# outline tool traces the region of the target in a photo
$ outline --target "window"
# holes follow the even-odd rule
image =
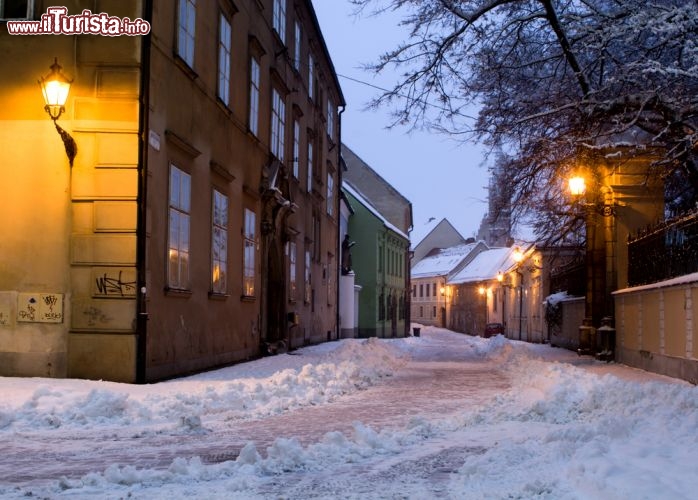
[[[33,19],[33,8],[34,0],[0,0],[0,19]]]
[[[432,296],[436,297],[437,296],[436,291],[436,283],[432,283]]]
[[[378,320],[384,320],[385,318],[385,296],[383,291],[382,290],[378,298]]]
[[[244,215],[244,241],[243,264],[243,296],[253,297],[255,292],[255,264],[256,242],[256,216],[254,212],[245,208]]]
[[[311,100],[314,99],[314,62],[312,54],[309,54],[308,59],[308,95]]]
[[[304,299],[305,303],[310,303],[312,298],[311,277],[311,257],[310,250],[306,248],[305,253],[305,259],[304,282],[305,288]]]
[[[294,241],[288,242],[289,276],[289,301],[296,301],[297,285],[297,268],[296,270],[297,262],[297,249],[296,244]]]
[[[211,246],[212,260],[211,291],[218,294],[225,294],[227,291],[227,238],[228,216],[228,197],[214,189],[213,193],[212,214],[212,242]]]
[[[419,287],[419,296],[420,298],[423,297],[423,284],[420,284]]]
[[[229,105],[230,83],[230,67],[231,45],[231,27],[229,22],[225,16],[221,13],[220,17],[218,55],[218,96],[225,105]]]
[[[191,177],[174,165],[170,165],[169,221],[168,250],[168,287],[176,289],[188,289],[189,285],[190,223]]]
[[[430,288],[429,284],[426,284],[426,297],[430,297]]]
[[[284,145],[285,123],[285,103],[277,90],[273,88],[272,93],[272,104],[271,127],[271,152],[279,161],[284,162]]]
[[[300,24],[297,20],[294,25],[294,60],[293,64],[296,71],[300,71],[301,46],[301,28]]]
[[[307,169],[307,192],[311,192],[312,188],[313,166],[313,143],[310,141],[308,141]]]
[[[435,318],[436,318],[437,313],[436,308],[437,310],[436,306],[433,306],[432,317]]]
[[[417,294],[416,296],[417,286],[415,285],[413,285],[412,292],[412,297],[416,298]]]
[[[253,56],[250,60],[250,85],[249,108],[249,130],[256,136],[258,136],[258,122],[260,83],[260,67],[258,62]]]
[[[379,245],[378,250],[378,261],[377,266],[378,264],[378,271],[381,272],[383,271],[384,257],[384,251],[383,246]]]
[[[300,124],[298,120],[294,120],[293,129],[293,175],[296,180],[299,176],[299,167],[300,135]]]
[[[327,177],[327,200],[326,198],[327,206],[327,214],[333,217],[334,211],[334,179],[332,173],[328,172]]]
[[[420,306],[419,311],[420,311],[419,313],[419,317],[424,317],[423,310],[423,306]]]
[[[334,107],[332,102],[329,98],[327,101],[327,133],[330,139],[333,140],[334,134],[334,120],[335,112]]]
[[[285,36],[286,14],[286,0],[274,0],[273,9],[273,27],[279,36],[281,40],[285,43]]]
[[[179,0],[178,19],[177,53],[189,66],[193,68],[194,54],[195,27],[196,9],[196,0]]]

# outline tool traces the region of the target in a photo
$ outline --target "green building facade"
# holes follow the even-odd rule
[[[409,333],[409,252],[410,244],[408,235],[390,222],[354,187],[345,182],[343,187],[344,193],[353,211],[348,223],[348,232],[350,239],[356,243],[352,248],[352,268],[355,275],[355,284],[360,286],[357,329],[359,337],[403,337]]]

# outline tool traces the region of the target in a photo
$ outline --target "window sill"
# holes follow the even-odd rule
[[[174,61],[177,66],[190,78],[194,80],[198,79],[198,75],[190,65],[175,51],[174,56]]]
[[[246,295],[242,295],[240,299],[242,301],[240,302],[245,302],[252,303],[256,301],[256,297],[254,296]]]
[[[229,294],[217,292],[210,292],[209,291],[208,296],[210,300],[225,301],[229,296]]]
[[[164,291],[166,296],[178,297],[181,298],[188,298],[193,295],[192,291],[187,289],[181,289],[175,288],[165,287]]]

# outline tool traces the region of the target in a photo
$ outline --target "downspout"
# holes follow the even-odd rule
[[[147,307],[146,266],[146,252],[147,178],[149,115],[149,98],[150,60],[152,33],[141,37],[141,61],[139,103],[139,125],[138,138],[139,142],[137,212],[136,247],[137,296],[136,315],[136,383],[143,384],[147,381],[146,367],[147,327],[148,316]],[[144,5],[143,19],[149,22],[152,30],[152,18],[153,0],[145,0]]]
[[[345,110],[346,106],[342,104],[338,113],[338,151],[337,170],[338,174],[337,185],[336,208],[337,219],[338,223],[337,230],[336,255],[339,257],[336,260],[336,269],[331,271],[336,273],[336,299],[335,303],[336,317],[335,336],[336,340],[340,339],[341,330],[340,319],[341,321],[340,308],[340,278],[341,274],[339,271],[342,261],[341,250],[341,234],[339,225],[341,222],[341,196],[343,172],[342,165],[342,137],[341,133],[342,129],[342,114]]]

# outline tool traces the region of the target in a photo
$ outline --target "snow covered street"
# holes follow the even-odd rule
[[[420,338],[343,340],[177,380],[144,386],[75,380],[0,378],[0,450],[0,498],[370,498],[693,498],[698,485],[698,387],[615,364],[600,363],[564,350],[495,338],[481,339],[426,326]]]

